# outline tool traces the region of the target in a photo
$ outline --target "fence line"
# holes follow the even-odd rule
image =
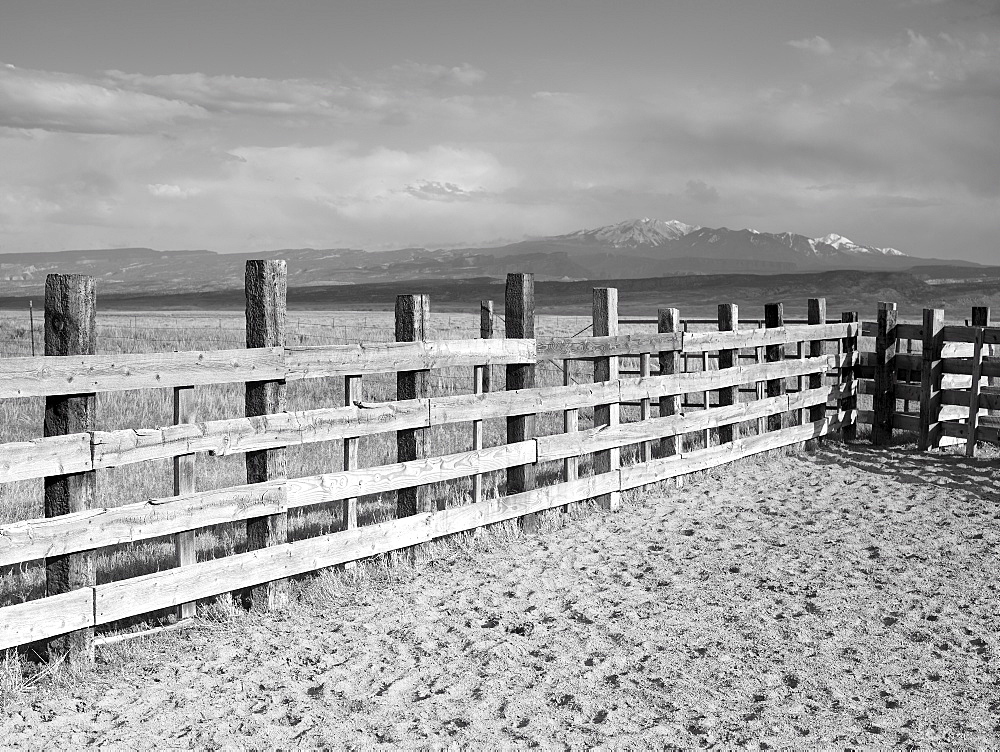
[[[857,345],[867,326],[848,313],[841,322],[823,322],[826,304],[810,302],[811,323],[773,322],[766,328],[739,329],[736,306],[720,306],[719,331],[687,331],[676,314],[658,317],[656,333],[620,333],[616,290],[596,289],[591,330],[601,336],[537,337],[534,330],[534,291],[532,275],[510,275],[502,318],[483,302],[478,339],[430,340],[426,296],[400,296],[395,338],[409,341],[310,346],[287,343],[283,262],[250,268],[247,287],[260,336],[243,349],[111,355],[79,354],[0,360],[0,398],[36,396],[54,400],[132,389],[175,388],[175,424],[148,429],[96,431],[87,426],[27,441],[0,444],[0,482],[33,478],[92,477],[97,470],[170,458],[186,473],[199,456],[244,454],[247,459],[247,484],[198,492],[192,481],[176,482],[171,496],[104,508],[98,496],[76,511],[0,526],[0,566],[88,557],[103,548],[175,535],[177,566],[156,573],[103,583],[77,582],[62,592],[50,582],[46,597],[0,609],[0,649],[40,641],[76,660],[91,656],[94,628],[168,608],[190,617],[198,599],[250,588],[258,605],[267,609],[280,603],[283,580],[299,574],[413,546],[487,524],[516,519],[530,529],[540,512],[591,499],[613,509],[621,492],[841,431],[851,432],[861,416],[855,405],[869,357]],[[182,409],[193,388],[208,384],[247,383],[246,415],[200,422]],[[344,470],[286,479],[285,447],[336,440],[344,442]],[[286,381],[344,377],[345,405],[286,412],[280,394]],[[248,551],[198,563],[193,554],[194,535],[206,527],[235,522],[247,525]],[[288,543],[287,512],[330,503],[342,503],[341,530]],[[356,441],[366,436],[396,434],[398,462],[360,468]],[[358,527],[356,501],[360,496],[397,493],[397,518]],[[431,427],[469,423],[468,450],[434,456],[428,436]],[[471,502],[447,508],[425,492],[430,484],[467,478],[471,481]],[[397,374],[397,400],[365,402],[362,378],[371,374]],[[472,377],[434,376],[464,386],[468,393],[434,397],[426,384],[430,370],[472,367]],[[499,446],[483,447],[483,421],[506,419],[508,440]],[[564,434],[536,435],[535,415],[562,413]],[[568,370],[574,360],[593,363],[595,383],[575,383]],[[563,463],[557,483],[539,486],[535,468],[546,462]],[[494,498],[485,498],[483,476],[506,471],[506,484]],[[562,386],[537,385],[536,369],[562,370]],[[498,390],[485,379],[494,364],[507,367],[506,390]],[[640,421],[623,423],[623,405],[637,405]],[[593,475],[580,477],[580,460],[593,455]],[[702,363],[702,370],[686,372],[679,366],[690,356]],[[580,426],[581,410],[594,408],[594,426]],[[492,321],[503,321],[507,338],[493,339]],[[635,447],[639,464],[624,463],[625,450]],[[994,365],[985,357],[979,368],[988,377]],[[942,402],[954,397],[949,389],[938,389]],[[941,369],[959,367],[943,356]],[[740,403],[739,391],[754,397]]]

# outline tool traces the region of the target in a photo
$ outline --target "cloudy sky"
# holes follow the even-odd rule
[[[822,235],[834,230],[862,243],[893,246],[916,255],[1000,262],[1000,2],[994,0],[667,0],[640,2],[576,0],[346,1],[172,0],[9,0],[0,7],[0,252],[130,246],[228,251],[310,246],[379,248],[479,244],[566,232],[644,215],[705,225]]]

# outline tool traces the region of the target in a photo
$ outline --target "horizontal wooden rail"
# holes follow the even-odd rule
[[[854,417],[843,413],[821,421],[735,441],[725,445],[673,456],[595,476],[438,512],[417,515],[150,574],[0,609],[0,647],[8,647],[46,638],[86,626],[97,625],[246,587],[396,550],[441,537],[620,490],[624,490],[731,462],[738,459],[827,434]]]
[[[42,558],[154,538],[223,523],[234,522],[283,512],[287,509],[351,498],[459,478],[535,462],[537,458],[536,442],[529,441],[388,465],[285,480],[278,480],[186,495],[169,497],[104,509],[95,509],[49,518],[24,521],[0,526],[0,567]]]
[[[540,359],[567,360],[643,354],[674,350],[698,353],[708,350],[750,348],[766,344],[841,338],[857,332],[857,324],[828,324],[730,332],[642,334],[607,337],[531,339],[480,339],[374,343],[304,347],[267,348],[134,354],[21,357],[0,360],[0,399],[62,395],[254,381],[274,381],[477,365],[531,363]]]
[[[129,429],[81,434],[0,445],[0,481],[42,477],[64,472],[107,468],[201,452],[226,455],[292,445],[349,438],[431,426],[541,412],[583,408],[615,402],[628,402],[736,386],[770,378],[796,377],[848,365],[850,357],[831,355],[736,367],[728,369],[626,379],[610,382],[539,388],[356,405],[168,426],[154,429]]]
[[[724,349],[747,349],[770,345],[777,345],[822,340],[832,340],[856,336],[859,330],[858,322],[845,323],[790,326],[770,328],[759,328],[731,331],[702,332],[684,333],[683,351],[691,353]]]
[[[0,359],[0,398],[14,398],[63,395],[236,382],[283,379],[286,374],[282,350],[278,348],[260,348],[217,351],[200,351],[141,354],[22,357]]]
[[[555,338],[539,339],[537,343],[537,358],[555,360],[585,360],[623,355],[630,356],[683,349],[684,333],[635,334],[578,338]]]
[[[850,391],[839,386],[826,387],[728,406],[694,410],[640,422],[626,423],[611,427],[600,427],[578,432],[572,435],[556,434],[538,438],[538,461],[551,461],[678,435],[809,407],[846,397]]]
[[[51,637],[94,626],[94,591],[92,587],[85,587],[76,590],[0,608],[0,650],[39,641]]]
[[[285,348],[286,380],[432,369],[461,366],[514,364],[536,361],[536,344],[534,340],[503,339],[466,339],[462,340],[432,340],[408,342],[367,343],[352,345],[333,345]]]

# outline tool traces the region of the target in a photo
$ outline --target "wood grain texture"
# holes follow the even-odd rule
[[[237,350],[175,352],[145,354],[77,355],[66,357],[27,357],[0,359],[0,398],[12,398],[104,392],[234,382],[257,379],[282,378],[285,373],[283,350],[279,349],[253,351]]]
[[[239,588],[258,586],[274,581],[415,545],[432,539],[431,513],[424,513],[399,519],[247,552],[200,563],[195,566],[168,570],[95,587],[94,604],[95,621],[100,625],[139,612],[171,607],[185,600],[205,598]]]
[[[226,419],[152,429],[135,429],[93,432],[93,456],[96,468],[113,467],[194,452],[208,452],[218,455],[230,455],[269,448],[370,435],[429,425],[429,402],[425,400],[405,400],[382,403],[362,403],[340,408],[325,408],[244,418]]]
[[[860,382],[856,377],[854,366],[839,368],[839,380],[841,385],[850,388],[849,393],[839,401],[838,409],[848,414],[856,412],[858,408],[858,386]],[[859,350],[857,334],[842,339],[842,352],[847,355],[852,356]],[[842,437],[845,442],[854,442],[857,437],[857,424],[847,423],[842,428]],[[842,321],[849,323],[856,323],[860,320],[858,312],[843,312]]]
[[[679,333],[660,333],[654,334],[596,335],[585,339],[565,338],[547,338],[538,340],[537,349],[538,359],[560,360],[565,359],[588,360],[618,356],[636,356],[644,354],[658,353],[662,350],[680,350],[683,345],[683,335]]]
[[[0,608],[0,650],[85,630],[92,630],[94,623],[94,596],[91,586],[71,591]]]
[[[459,366],[471,366],[484,363],[497,364],[532,362],[536,360],[536,344],[534,340],[525,340],[518,342],[503,340],[468,339],[464,340],[404,340],[386,343],[375,342],[348,345],[298,346],[285,348],[285,360],[288,370],[286,380],[405,371],[417,371]]]
[[[428,295],[401,295],[396,297],[395,312],[395,337],[397,342],[422,342],[426,340],[430,323],[430,299]],[[396,431],[397,461],[404,462],[431,457],[430,433],[424,428],[409,428]],[[429,394],[428,370],[414,370],[397,372],[397,400],[425,399]],[[431,511],[427,488],[408,487],[399,491],[397,495],[397,518]]]
[[[194,494],[196,487],[196,465],[197,455],[192,453],[173,457],[173,473],[174,495],[179,496]],[[173,391],[173,418],[175,424],[192,423],[197,420],[195,387],[175,387]],[[187,566],[197,562],[196,543],[196,532],[192,530],[175,534],[174,538],[177,566]],[[196,603],[190,602],[179,605],[177,615],[179,619],[190,618],[196,616]]]
[[[825,298],[809,298],[807,316],[811,325],[817,325],[827,320],[827,303]],[[809,341],[809,357],[821,357],[824,353],[825,342],[818,339]],[[823,419],[825,412],[825,405],[816,405],[809,412],[809,422],[817,422]],[[808,376],[808,388],[813,389],[823,387],[824,374],[816,373]]]
[[[403,489],[495,471],[523,464],[534,464],[538,455],[534,440],[522,442],[434,457],[423,458],[394,464],[292,479],[286,482],[288,507],[293,508]]]
[[[94,278],[82,275],[49,274],[46,278],[44,352],[47,357],[67,357],[93,354],[96,349],[96,283]],[[95,471],[86,471],[44,477],[44,510],[46,519],[86,510],[96,506],[97,480]],[[49,396],[45,398],[43,434],[47,437],[77,434],[92,431],[96,417],[96,394],[82,394]],[[52,596],[91,586],[96,583],[95,558],[89,550],[67,555],[50,555],[45,560],[46,596]],[[85,627],[51,640],[48,644],[49,659],[64,657],[71,661],[93,661],[93,628]]]
[[[840,429],[844,421],[857,418],[843,414],[831,415],[820,422],[787,428],[777,431],[735,440],[730,443],[658,460],[646,464],[626,467],[621,470],[621,484],[623,490],[629,489],[720,466],[750,456],[826,435]]]
[[[938,446],[940,437],[941,379],[943,372],[943,364],[941,358],[941,352],[943,344],[942,333],[945,312],[941,309],[923,309],[923,332],[921,362],[921,382],[920,423],[918,439],[918,451],[925,451]]]
[[[675,415],[656,418],[643,422],[621,424],[615,427],[596,427],[568,436],[556,434],[538,438],[538,461],[543,462],[614,448],[618,448],[646,440],[653,440],[736,423],[781,411],[801,409],[843,397],[844,391],[837,385],[750,402],[721,407],[713,407],[708,410],[692,410]]]
[[[765,327],[770,328],[782,328],[784,324],[783,304],[779,303],[765,304]],[[765,349],[765,358],[767,363],[776,363],[784,360],[784,349],[782,344],[768,344]],[[785,381],[781,378],[772,378],[767,380],[766,391],[768,397],[779,396],[785,392]],[[783,414],[768,415],[767,426],[769,431],[781,430],[784,425]]]
[[[337,501],[469,476],[537,462],[537,448],[534,440],[518,443],[376,467],[240,486],[152,500],[105,509],[92,509],[56,518],[24,521],[0,526],[0,567],[57,555],[140,541],[204,527],[284,513],[289,509]]]
[[[344,402],[346,407],[351,407],[361,403],[363,399],[363,391],[362,376],[349,375],[344,377]],[[360,467],[359,450],[359,438],[345,437],[343,441],[343,470],[348,471],[356,470]],[[351,497],[343,500],[341,507],[341,523],[342,529],[350,529],[358,526],[357,511],[358,497]]]
[[[505,290],[505,334],[508,339],[530,339],[535,337],[535,300],[533,275],[526,273],[508,273]],[[535,414],[509,414],[506,421],[507,443],[515,443],[532,439],[535,434]],[[534,463],[507,469],[506,493],[510,495],[533,490],[536,484]],[[536,368],[533,363],[507,365],[506,370],[506,390],[511,391],[535,388]],[[519,523],[525,532],[532,533],[537,531],[538,521],[534,515],[528,515]]]
[[[59,436],[53,436],[25,441],[0,444],[0,482],[6,482],[34,478],[84,472],[93,469],[90,442],[91,433],[75,433]]]
[[[795,325],[725,331],[685,333],[683,340],[683,351],[689,353],[727,349],[749,349],[764,346],[774,346],[816,340],[836,339],[856,335],[859,330],[859,325],[848,323],[836,323],[819,325]]]
[[[156,499],[108,508],[94,508],[52,518],[21,521],[0,526],[0,566],[4,566],[108,546],[145,540],[212,525],[240,521],[284,511],[286,507],[283,480],[269,483],[235,487]]]
[[[286,263],[282,260],[248,260],[246,264],[245,283],[246,297],[246,348],[285,348],[287,273]],[[285,411],[285,383],[283,379],[267,381],[247,381],[245,391],[245,415],[249,417],[280,413]],[[286,450],[282,447],[250,451],[245,454],[247,483],[261,483],[287,477]],[[247,520],[247,549],[253,550],[287,543],[288,535],[287,516],[285,512]],[[288,583],[283,580],[273,580],[243,593],[244,604],[257,610],[274,610],[288,604]]]
[[[664,376],[674,376],[683,373],[683,364],[681,354],[675,350],[661,351],[658,355],[659,375]],[[658,310],[657,319],[658,332],[663,333],[675,333],[682,331],[679,308],[663,308]],[[658,401],[660,417],[672,416],[680,413],[683,394],[661,396]],[[668,456],[684,450],[684,439],[682,435],[667,437],[661,443],[661,454]],[[648,379],[648,376],[643,376],[639,379]]]
[[[719,304],[718,309],[718,329],[723,332],[731,332],[738,330],[738,306],[734,304]],[[719,357],[718,366],[719,370],[731,369],[739,365],[739,349],[719,349]],[[732,406],[738,402],[738,386],[734,385],[719,389],[719,407]],[[720,425],[717,431],[717,443],[727,443],[732,441],[734,436],[734,428],[732,424]]]
[[[972,309],[971,323],[973,328],[983,327],[982,335],[983,348],[982,355],[989,356],[994,356],[1000,353],[1000,328],[991,329],[991,309],[987,306],[977,306]],[[1000,374],[988,378],[988,387],[1000,389]],[[1000,416],[1000,412],[992,409],[989,414],[994,417]],[[949,327],[945,327],[944,337],[946,341],[950,339],[948,335]]]
[[[872,363],[875,367],[874,376],[875,391],[873,398],[872,444],[876,446],[886,446],[892,441],[893,417],[896,409],[897,353],[897,311],[895,303],[879,302],[878,306],[875,351]]]
[[[595,337],[616,337],[619,331],[618,314],[618,290],[614,288],[593,288],[592,331]],[[613,430],[620,424],[620,404],[617,400],[613,402],[599,404],[594,407],[594,427],[599,430],[603,428]],[[594,383],[613,382],[619,378],[619,358],[614,356],[595,359],[593,365]],[[593,460],[594,474],[614,473],[620,466],[620,449],[615,447],[596,451]],[[620,507],[620,493],[616,490],[595,499],[596,503],[603,509],[616,512]]]
[[[977,435],[977,429],[979,418],[979,403],[983,346],[982,330],[980,330],[979,336],[974,344],[972,379],[968,394],[969,408],[967,421],[968,431],[966,446],[966,457],[975,457]]]

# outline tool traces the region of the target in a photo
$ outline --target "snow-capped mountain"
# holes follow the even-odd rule
[[[581,230],[561,236],[555,236],[559,239],[589,241],[616,248],[660,247],[701,228],[675,220],[666,221],[657,219],[642,218],[628,220],[615,224],[587,230]]]
[[[823,237],[811,239],[814,248],[824,245],[829,246],[843,253],[860,254],[876,254],[884,256],[905,256],[905,254],[898,250],[890,247],[882,248],[871,246],[857,244],[845,237],[835,233],[831,233]]]

